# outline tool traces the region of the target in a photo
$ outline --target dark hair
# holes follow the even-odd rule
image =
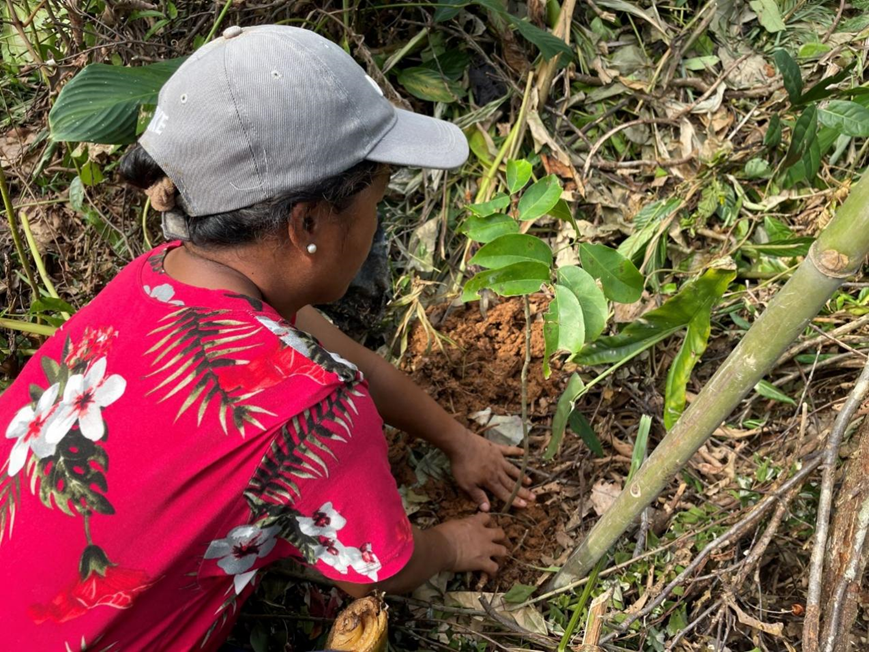
[[[216,248],[250,243],[282,235],[293,207],[300,202],[326,202],[341,211],[348,207],[356,194],[369,187],[384,164],[368,161],[363,161],[338,175],[326,179],[311,187],[236,210],[203,216],[187,217],[187,224],[191,243],[204,248]],[[147,189],[167,175],[146,151],[137,143],[120,161],[119,172],[126,182],[138,188]],[[183,210],[177,205],[175,211],[183,214]]]

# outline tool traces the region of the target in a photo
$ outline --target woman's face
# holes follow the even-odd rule
[[[351,204],[339,214],[327,216],[321,222],[315,242],[318,251],[312,255],[317,259],[316,272],[318,280],[318,303],[326,303],[337,300],[343,296],[368,256],[378,224],[377,206],[384,196],[390,176],[387,167],[375,177],[372,184],[355,196]]]

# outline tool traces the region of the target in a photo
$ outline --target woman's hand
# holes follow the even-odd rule
[[[524,451],[520,448],[498,445],[465,429],[464,436],[457,437],[447,454],[451,463],[452,472],[458,486],[474,500],[481,511],[488,512],[491,507],[487,491],[505,502],[509,499],[520,473],[519,468],[505,458],[509,456],[522,456]],[[535,500],[534,493],[522,486],[513,504],[518,507],[525,507],[531,501]],[[524,485],[530,485],[530,479],[525,477]]]
[[[454,572],[473,571],[481,571],[486,573],[493,578],[498,571],[500,561],[506,557],[509,551],[504,545],[506,538],[504,531],[493,523],[492,517],[487,514],[476,514],[467,518],[449,521],[432,528],[446,540],[450,552],[449,569]]]

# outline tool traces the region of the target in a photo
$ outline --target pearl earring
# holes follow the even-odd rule
[[[313,243],[312,243],[307,246],[307,253],[312,254],[316,253],[317,249],[317,245]]]

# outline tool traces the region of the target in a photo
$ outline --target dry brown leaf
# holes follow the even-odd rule
[[[608,482],[604,480],[598,480],[593,487],[590,495],[589,500],[595,512],[598,516],[602,516],[615,501],[622,489],[620,483],[612,482]]]

